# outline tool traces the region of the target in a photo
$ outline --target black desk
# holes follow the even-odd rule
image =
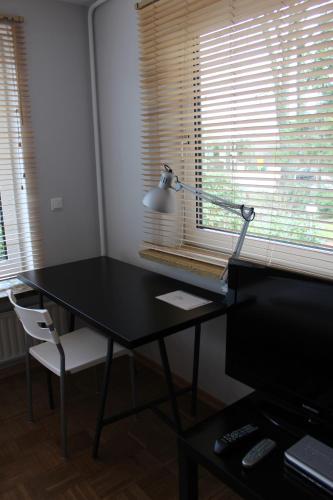
[[[305,425],[293,423],[291,432],[274,425],[268,417],[275,415],[271,408],[269,411],[256,392],[228,407],[178,438],[179,460],[179,476],[180,500],[198,500],[198,465],[203,466],[229,486],[242,497],[253,500],[310,500],[333,499],[319,488],[286,469],[283,463],[283,454],[285,450],[306,434],[311,432],[314,437],[325,440],[328,445],[333,446],[333,436],[324,436],[321,429],[314,430]],[[213,446],[216,438],[249,423],[253,423],[259,426],[259,431],[250,438],[227,455],[217,456],[213,451]],[[261,439],[267,437],[277,441],[277,448],[253,468],[246,470],[241,464],[242,459],[249,449]]]
[[[149,407],[156,409],[156,404],[167,398],[162,398],[115,416],[104,417],[113,353],[113,343],[116,342],[130,350],[153,341],[158,341],[162,363],[164,370],[173,412],[173,422],[178,433],[182,433],[182,427],[177,404],[176,393],[173,385],[164,337],[193,326],[195,330],[193,376],[191,387],[180,392],[192,391],[192,411],[195,415],[196,408],[200,342],[200,326],[202,322],[224,314],[227,308],[222,296],[152,272],[106,257],[100,257],[26,272],[18,276],[21,280],[53,301],[68,309],[72,314],[81,318],[108,336],[108,348],[99,415],[97,423],[93,455],[97,456],[101,431],[103,426]],[[189,311],[185,311],[158,300],[156,296],[176,290],[181,290],[212,300],[210,304]]]

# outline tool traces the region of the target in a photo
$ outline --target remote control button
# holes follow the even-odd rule
[[[258,427],[251,424],[247,424],[247,425],[233,431],[222,436],[215,441],[214,448],[214,453],[220,454],[231,448],[238,443],[238,441],[245,438],[250,435],[258,429]]]

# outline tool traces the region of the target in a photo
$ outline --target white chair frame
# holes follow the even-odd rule
[[[60,376],[60,404],[61,434],[62,452],[64,457],[68,458],[67,429],[65,385],[66,369],[66,355],[61,341],[61,337],[55,328],[51,317],[47,309],[33,309],[20,306],[17,304],[15,296],[12,290],[8,290],[7,295],[23,327],[25,334],[25,349],[26,371],[27,388],[28,416],[29,421],[33,422],[32,380],[31,379],[31,362],[30,358],[32,354],[31,347],[30,337],[46,342],[54,343],[58,350],[60,361]],[[135,381],[135,372],[134,357],[132,352],[119,347],[118,355],[128,354],[130,361],[130,372],[133,408],[136,404]],[[54,409],[51,375],[51,371],[42,361],[35,358],[46,367],[47,375],[49,402],[50,408]],[[95,365],[101,362],[98,360]],[[105,351],[105,358],[107,353]]]

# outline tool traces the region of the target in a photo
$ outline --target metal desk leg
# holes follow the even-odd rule
[[[97,458],[100,439],[101,434],[104,422],[105,407],[107,400],[110,377],[113,355],[113,349],[114,343],[112,339],[108,337],[108,343],[107,358],[106,356],[104,375],[101,393],[100,402],[100,407],[96,425],[96,429],[95,434],[93,448],[93,458]]]
[[[175,392],[168,358],[165,343],[163,338],[158,340],[161,358],[169,393],[170,400],[171,402],[174,421],[178,434],[182,434],[182,428],[179,413],[178,405]]]
[[[182,444],[179,440],[178,445],[178,453],[179,475],[179,500],[198,500],[198,467],[197,463],[192,460],[187,456],[186,452],[183,448]]]
[[[201,323],[195,326],[194,353],[193,360],[193,364],[192,387],[192,397],[191,412],[192,416],[196,416],[197,412],[197,401],[198,383],[199,361],[200,350],[201,328]]]

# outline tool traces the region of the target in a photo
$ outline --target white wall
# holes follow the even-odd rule
[[[24,15],[26,36],[30,94],[31,98],[32,118],[35,135],[42,228],[46,264],[54,264],[98,255],[99,249],[98,238],[96,192],[93,155],[89,85],[87,28],[86,24],[87,8],[50,0],[0,0],[0,14]],[[60,212],[50,212],[50,197],[63,197],[64,209]]]
[[[139,257],[138,251],[143,235],[143,209],[141,200],[143,195],[141,176],[139,56],[137,26],[137,13],[134,8],[134,0],[109,0],[96,14],[99,93],[100,101],[107,226],[108,232],[108,254],[113,257],[218,291],[218,282],[211,280],[205,280],[195,275],[165,266],[154,264]],[[245,387],[224,375],[225,331],[225,322],[223,317],[206,323],[203,327],[200,378],[200,387],[228,403],[247,393]],[[175,335],[168,340],[172,369],[177,373],[190,379],[193,337],[189,330]],[[155,345],[151,345],[144,350],[155,360],[159,360],[158,353]]]

